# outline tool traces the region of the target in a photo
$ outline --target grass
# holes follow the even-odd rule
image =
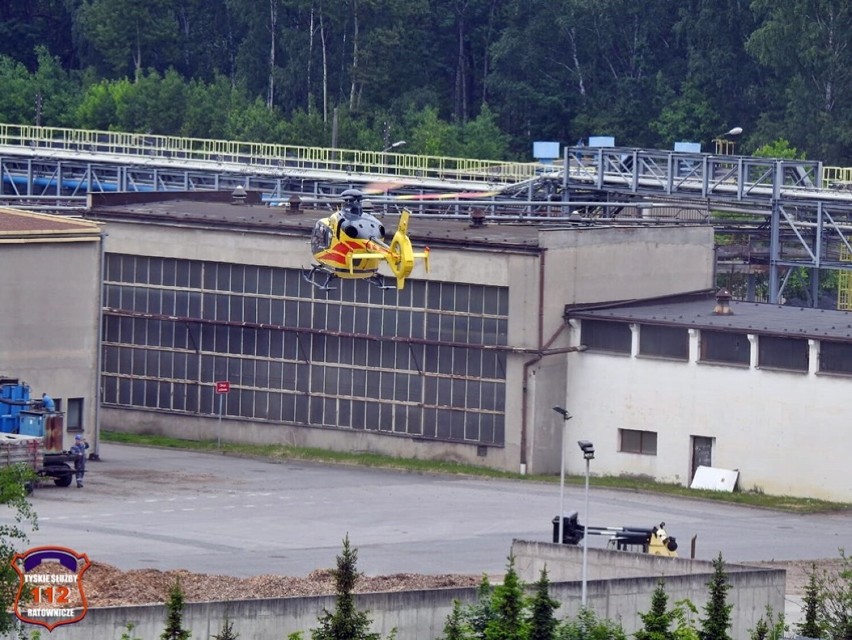
[[[341,452],[284,445],[260,445],[225,443],[218,444],[213,440],[193,441],[162,436],[102,431],[101,441],[262,458],[273,460],[298,460],[334,464],[341,464],[424,473],[462,475],[471,477],[509,479],[521,482],[559,483],[558,475],[526,475],[469,464],[411,458],[402,458],[366,452]],[[677,484],[661,483],[642,478],[618,476],[593,476],[593,486],[642,493],[649,493],[715,501],[799,513],[824,513],[852,509],[852,504],[805,498],[767,495],[760,491],[737,491],[733,493],[691,489]],[[568,475],[565,480],[566,484],[582,485],[585,477]]]

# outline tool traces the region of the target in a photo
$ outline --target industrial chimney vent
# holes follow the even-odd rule
[[[732,315],[733,313],[730,303],[732,297],[730,292],[723,288],[716,293],[716,304],[713,310],[713,315]]]

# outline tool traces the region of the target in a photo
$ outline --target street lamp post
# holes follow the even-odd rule
[[[588,540],[589,516],[589,486],[590,462],[594,457],[595,450],[592,442],[585,440],[579,440],[578,444],[582,452],[586,462],[585,479],[585,519],[583,543],[581,602],[582,607],[586,608],[587,600],[587,574]]]
[[[382,150],[382,153],[395,149],[404,145],[407,143],[405,140],[399,140],[389,145]]]
[[[743,131],[742,127],[737,126],[718,136],[714,139],[715,147],[715,154],[728,154],[734,150],[734,142],[725,138],[739,136]]]
[[[564,495],[565,473],[565,437],[567,429],[567,423],[572,417],[567,410],[559,406],[554,406],[553,410],[563,416],[563,424],[561,444],[560,469],[560,499],[558,517],[558,535],[557,544],[563,544],[564,538]]]

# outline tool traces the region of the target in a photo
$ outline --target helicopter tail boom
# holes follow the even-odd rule
[[[417,258],[423,259],[426,271],[429,272],[429,247],[420,252],[414,252],[410,239],[407,234],[407,229],[409,214],[408,210],[403,210],[398,227],[389,245],[377,240],[369,240],[366,245],[370,252],[359,252],[347,255],[346,263],[350,273],[354,273],[355,267],[355,260],[370,259],[380,259],[386,262],[396,280],[396,289],[403,289],[405,280],[411,273]]]

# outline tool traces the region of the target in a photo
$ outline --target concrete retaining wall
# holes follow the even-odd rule
[[[703,618],[703,607],[709,598],[707,585],[714,573],[712,562],[588,548],[587,571],[587,605],[600,616],[620,621],[628,635],[642,627],[638,613],[650,610],[652,594],[659,580],[664,579],[670,607],[679,600],[688,599],[694,603]],[[529,584],[539,579],[542,568],[546,567],[553,586],[551,595],[564,604],[557,612],[560,617],[574,616],[580,608],[582,587],[582,547],[549,543],[514,540],[512,547],[516,569],[521,579]],[[726,563],[725,570],[731,588],[726,599],[732,606],[732,638],[747,638],[758,619],[764,615],[768,606],[777,614],[785,611],[786,570],[768,569]]]
[[[650,610],[651,597],[659,579],[664,578],[670,605],[687,597],[701,610],[707,599],[707,583],[713,573],[712,563],[596,549],[588,549],[587,605],[600,616],[621,622],[628,636],[642,626],[638,613]],[[219,632],[226,615],[242,640],[283,640],[292,632],[303,631],[308,638],[324,608],[334,609],[334,596],[321,596],[186,604],[184,611],[184,627],[192,630],[193,640],[206,640]],[[398,640],[433,640],[442,635],[444,625],[456,599],[468,605],[477,601],[477,588],[449,588],[418,591],[359,594],[356,598],[358,609],[367,610],[373,621],[372,630],[386,637],[396,628]],[[576,615],[580,608],[582,553],[581,547],[515,540],[512,546],[517,571],[524,582],[531,584],[538,579],[542,568],[546,566],[551,582],[551,596],[563,603],[557,613],[560,618]],[[732,606],[732,638],[745,638],[769,605],[776,612],[784,612],[785,570],[726,565],[726,570],[731,586],[727,600]],[[92,608],[82,622],[57,628],[50,634],[51,640],[119,640],[129,621],[135,625],[132,636],[146,640],[158,638],[164,627],[165,610],[162,605]]]

